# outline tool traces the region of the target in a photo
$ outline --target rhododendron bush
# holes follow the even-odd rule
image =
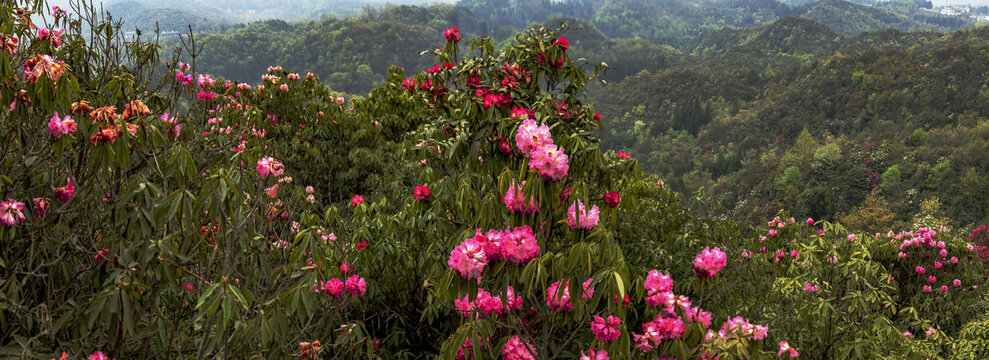
[[[0,164],[0,355],[43,359],[66,358],[419,358],[742,359],[764,357],[859,358],[874,354],[923,359],[949,350],[982,293],[982,267],[975,247],[939,229],[916,229],[883,236],[850,235],[838,224],[777,218],[751,236],[721,216],[716,202],[700,193],[681,197],[643,174],[635,158],[598,147],[599,115],[582,98],[583,90],[603,67],[570,58],[564,29],[531,29],[497,52],[490,38],[466,39],[453,27],[436,40],[446,46],[430,52],[437,65],[417,72],[393,68],[386,83],[365,98],[341,96],[314,76],[271,66],[256,84],[233,83],[197,72],[195,37],[184,36],[176,53],[160,53],[156,44],[124,38],[116,25],[97,16],[4,2],[0,55]],[[42,26],[29,21],[38,11],[54,22]],[[84,23],[106,36],[81,37]]]

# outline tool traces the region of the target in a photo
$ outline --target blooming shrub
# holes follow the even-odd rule
[[[0,4],[5,24],[2,73],[0,100],[10,105],[0,116],[0,138],[15,139],[2,145],[4,172],[0,178],[0,251],[3,355],[51,359],[64,352],[75,358],[291,358],[582,358],[744,358],[764,355],[876,353],[926,357],[945,344],[901,335],[908,331],[932,337],[949,332],[967,313],[958,307],[981,295],[964,244],[924,232],[902,259],[892,245],[863,235],[848,241],[844,229],[822,221],[806,224],[774,218],[769,238],[742,238],[738,226],[719,219],[713,201],[699,193],[684,199],[643,173],[634,158],[605,155],[593,133],[600,128],[599,116],[580,96],[592,77],[569,58],[570,43],[556,29],[532,29],[498,52],[489,38],[466,39],[452,26],[432,68],[411,74],[393,68],[386,83],[365,97],[342,97],[313,75],[301,76],[272,65],[255,85],[230,82],[201,73],[180,53],[160,64],[156,44],[126,39],[112,23],[90,16],[82,18],[106,29],[108,35],[83,44],[77,15],[59,13],[43,36],[7,2]],[[948,309],[942,317],[928,305],[910,307],[915,298]],[[114,53],[98,49],[119,49],[129,67],[120,67]],[[919,265],[929,273],[922,279],[909,272]],[[917,286],[931,284],[940,291],[923,294]],[[890,339],[889,344],[860,344],[874,338]]]

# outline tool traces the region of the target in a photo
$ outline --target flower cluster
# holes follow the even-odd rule
[[[538,171],[545,181],[555,181],[566,177],[569,168],[567,155],[554,144],[547,124],[538,125],[533,119],[525,119],[516,132],[516,144],[522,153],[529,157],[529,169]]]
[[[588,213],[583,203],[579,200],[576,200],[568,209],[568,216],[567,223],[571,229],[579,229],[590,230],[598,225],[599,217],[599,208],[594,204]]]
[[[653,269],[648,273],[643,285],[646,291],[646,302],[651,306],[657,306],[672,294],[673,285],[673,281],[669,274],[665,274],[661,273],[657,270]]]
[[[13,227],[21,225],[26,219],[24,212],[25,208],[25,203],[11,199],[9,199],[0,203],[0,223],[6,227]]]
[[[284,174],[283,165],[271,157],[265,157],[258,160],[257,165],[257,170],[262,179],[270,175],[273,176],[280,176]]]
[[[468,238],[454,249],[451,253],[448,264],[451,269],[459,272],[462,277],[467,279],[474,278],[479,278],[481,273],[488,262],[484,249],[484,245],[473,238]]]
[[[482,313],[487,316],[491,316],[494,314],[502,314],[506,311],[514,309],[520,309],[522,304],[522,296],[516,296],[513,288],[509,285],[505,292],[505,303],[500,296],[492,296],[492,294],[484,290],[479,288],[477,295],[472,302],[468,296],[454,300],[455,307],[462,316],[469,317]]]
[[[49,79],[54,85],[65,72],[65,66],[63,61],[59,60],[57,61],[49,55],[36,55],[36,57],[25,60],[23,75],[26,81],[34,85],[43,74]]]
[[[521,185],[517,185],[514,179],[513,179],[508,190],[503,199],[506,207],[510,212],[517,212],[523,215],[531,215],[539,211],[538,205],[536,205],[534,197],[529,197],[527,205],[522,189],[526,182],[524,180]]]
[[[483,270],[487,263],[504,259],[518,265],[526,264],[539,254],[540,249],[532,229],[527,225],[513,229],[497,230],[493,229],[483,233],[481,229],[477,229],[474,236],[466,240],[452,251],[448,264],[450,268],[457,271],[465,278],[477,278]]]
[[[569,279],[561,284],[561,280],[553,283],[546,289],[547,297],[546,303],[552,310],[569,311],[572,307],[571,296],[569,290]],[[592,297],[594,292],[594,288],[589,287],[593,281],[593,278],[586,280],[582,285],[583,290],[582,293],[582,299],[588,299]]]
[[[794,348],[790,347],[787,341],[781,341],[779,344],[778,356],[783,356],[784,352],[788,354],[790,358],[795,358],[799,356],[799,352]]]
[[[613,208],[618,206],[620,203],[620,196],[617,191],[614,191],[605,193],[602,199],[605,204]]]
[[[729,319],[723,324],[722,328],[718,333],[722,338],[726,338],[734,334],[746,337],[751,337],[752,340],[761,340],[765,338],[768,333],[768,327],[764,325],[757,325],[749,323],[748,321],[741,317],[735,317]]]
[[[618,339],[621,334],[617,329],[621,324],[621,319],[615,316],[610,316],[606,319],[602,318],[601,316],[595,315],[591,324],[591,330],[597,340],[606,343]]]
[[[62,120],[57,112],[50,120],[48,125],[49,127],[50,135],[56,138],[59,138],[63,135],[70,135],[75,133],[77,129],[77,125],[73,119],[67,114]]]
[[[366,286],[365,279],[356,275],[352,275],[344,281],[334,278],[324,282],[321,284],[318,282],[312,286],[315,293],[325,293],[334,298],[345,294],[345,292],[356,297],[363,296],[366,292]]]
[[[582,349],[579,360],[610,360],[608,353],[604,350],[599,350],[589,349],[586,354]]]
[[[656,347],[664,340],[682,338],[683,334],[687,327],[679,317],[668,318],[664,317],[662,313],[652,321],[642,324],[643,334],[637,334],[633,333],[633,340],[638,350],[645,352],[651,351]]]
[[[75,194],[75,188],[70,179],[69,178],[67,185],[62,187],[55,188],[55,195],[58,200],[63,204],[69,201]]]
[[[420,185],[415,187],[413,195],[415,199],[422,201],[429,201],[431,194],[430,189],[425,185]]]
[[[535,349],[530,344],[528,340],[522,341],[518,335],[513,335],[505,344],[502,350],[502,355],[505,360],[536,360],[535,356],[538,355]]]
[[[718,272],[723,269],[726,265],[727,258],[726,254],[717,247],[711,249],[706,247],[694,260],[694,274],[701,278],[711,278],[716,277]]]
[[[38,30],[38,40],[46,40],[50,41],[53,47],[57,48],[61,46],[62,42],[61,38],[63,34],[63,29],[53,30],[46,28],[42,28]]]

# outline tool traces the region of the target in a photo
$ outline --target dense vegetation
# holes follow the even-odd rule
[[[551,359],[749,359],[774,357],[824,359],[898,358],[903,359],[986,358],[986,258],[989,254],[989,227],[955,228],[964,218],[948,218],[931,197],[909,224],[884,223],[881,234],[827,220],[794,217],[782,210],[748,226],[726,216],[718,201],[702,192],[678,194],[669,185],[686,186],[685,175],[662,180],[642,169],[657,165],[605,148],[622,118],[598,113],[656,88],[683,96],[672,101],[673,123],[650,122],[675,138],[652,139],[684,148],[715,133],[714,122],[739,122],[721,128],[723,139],[771,133],[790,134],[789,121],[802,125],[792,154],[774,148],[758,149],[769,163],[789,161],[781,189],[794,185],[806,165],[812,176],[841,176],[850,140],[813,134],[863,128],[893,120],[820,114],[835,102],[855,103],[888,95],[909,112],[915,98],[891,93],[853,99],[851,90],[899,80],[951,108],[965,94],[931,90],[938,85],[890,76],[867,59],[903,53],[906,69],[920,62],[949,81],[956,70],[981,68],[977,31],[934,36],[925,46],[948,44],[929,52],[918,46],[826,55],[805,52],[764,60],[765,72],[717,73],[732,61],[704,62],[733,50],[711,47],[702,55],[679,56],[677,68],[632,77],[618,85],[594,85],[604,66],[574,59],[582,50],[558,28],[535,27],[497,46],[490,37],[469,38],[450,27],[425,40],[436,66],[420,71],[392,67],[367,97],[343,97],[315,76],[272,65],[253,83],[220,80],[199,69],[206,64],[193,38],[168,51],[124,35],[116,25],[91,14],[66,14],[25,1],[0,6],[0,103],[9,104],[0,115],[0,356],[36,359],[212,358]],[[900,148],[904,153],[926,145],[935,152],[950,146],[936,131],[914,130]],[[986,127],[974,113],[955,121],[952,140],[978,138]],[[841,90],[818,85],[806,99],[786,84],[846,85]],[[594,46],[615,46],[612,41],[588,31],[577,37]],[[40,28],[31,22],[30,11],[46,12],[56,20]],[[872,165],[894,161],[865,144]],[[889,219],[878,205],[855,219]],[[106,36],[84,38],[84,23]],[[934,116],[921,119],[946,129],[950,123]],[[650,107],[629,107],[630,116],[644,116]],[[768,79],[778,80],[763,91],[751,90]],[[786,118],[788,110],[818,117]],[[771,104],[774,99],[795,99],[786,107]],[[756,54],[757,41],[737,55]],[[588,100],[606,99],[603,110]],[[956,88],[975,87],[957,78]],[[861,64],[861,74],[844,69]],[[835,195],[856,194],[841,187]]]
[[[687,191],[704,187],[718,195],[734,217],[757,222],[783,208],[803,216],[834,219],[858,228],[875,231],[900,224],[910,224],[926,199],[939,199],[942,213],[952,219],[951,225],[963,227],[986,222],[989,217],[987,138],[986,82],[989,77],[989,63],[985,61],[987,32],[984,27],[947,34],[883,32],[845,39],[816,24],[793,19],[744,32],[724,32],[703,40],[691,66],[640,74],[599,90],[593,95],[604,114],[604,147],[626,150],[642,161],[647,170],[661,173],[676,190]],[[860,214],[877,205],[890,215],[877,222],[862,219]]]

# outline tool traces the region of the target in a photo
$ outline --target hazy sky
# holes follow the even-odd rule
[[[989,6],[989,0],[932,0],[932,2],[935,6],[939,6],[951,4],[959,4],[963,5],[968,4],[982,6]]]

